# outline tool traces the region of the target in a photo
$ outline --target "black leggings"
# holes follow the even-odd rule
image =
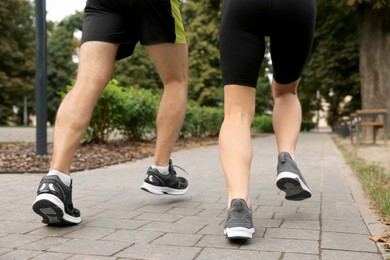
[[[285,84],[293,82],[299,79],[311,50],[314,35],[316,15],[316,4],[315,0],[224,0],[220,33],[220,51],[222,67],[223,85],[234,84],[256,87],[258,75],[265,51],[265,36],[270,36],[270,46],[273,70],[273,76],[276,81],[281,84]]]

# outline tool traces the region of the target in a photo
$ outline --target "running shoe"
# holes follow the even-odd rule
[[[311,192],[307,184],[299,170],[297,165],[291,157],[289,153],[285,152],[281,152],[278,157],[277,174],[277,180],[276,184],[278,188],[286,193],[285,198],[288,200],[292,200],[297,201],[306,199],[311,197]]]
[[[248,208],[248,207],[244,199],[233,199],[231,202],[231,206],[227,213],[227,217],[225,222],[224,233],[226,237],[231,240],[248,239],[252,238],[253,233],[255,232],[252,219],[252,209]]]
[[[169,174],[165,175],[160,173],[157,169],[149,168],[146,174],[146,176],[142,185],[140,188],[148,192],[159,195],[169,194],[170,195],[181,195],[187,192],[188,188],[188,183],[186,179],[182,177],[177,177],[174,167],[178,167],[184,171],[185,170],[177,166],[172,165],[172,160],[169,160]]]
[[[44,176],[41,181],[39,185],[37,193],[37,197],[32,206],[33,211],[39,215],[43,218],[42,222],[49,225],[72,225],[77,224],[81,222],[80,211],[73,207],[72,200],[72,182],[70,188],[62,182],[58,176],[53,175],[51,176]]]

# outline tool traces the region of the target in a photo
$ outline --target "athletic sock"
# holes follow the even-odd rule
[[[49,176],[55,175],[58,176],[63,183],[69,187],[70,187],[71,183],[71,177],[68,175],[56,170],[52,170],[46,175]]]
[[[165,166],[161,166],[155,165],[153,164],[151,167],[151,168],[156,169],[162,174],[164,175],[168,175],[169,173],[169,165]]]

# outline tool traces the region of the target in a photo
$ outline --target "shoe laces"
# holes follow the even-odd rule
[[[172,167],[174,168],[178,168],[184,172],[188,175],[190,174],[186,171],[186,170],[181,167],[177,165],[173,165],[172,163]]]

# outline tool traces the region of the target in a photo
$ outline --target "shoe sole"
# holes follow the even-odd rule
[[[291,200],[298,201],[310,198],[311,196],[311,192],[310,190],[297,174],[290,172],[282,172],[278,174],[276,184],[278,188],[286,193],[285,197],[287,200]]]
[[[186,193],[188,191],[188,187],[187,187],[184,189],[175,189],[167,187],[164,187],[152,185],[148,183],[144,182],[142,186],[141,187],[142,190],[149,192],[153,194],[160,195],[182,195]]]
[[[41,194],[37,196],[37,197],[32,206],[34,212],[39,215],[43,218],[42,222],[49,225],[73,225],[78,224],[82,221],[80,217],[74,217],[66,213],[64,209],[64,204],[59,198],[54,195],[50,194]]]
[[[224,233],[227,239],[233,240],[246,239],[251,239],[254,232],[255,232],[254,228],[246,229],[248,228],[240,227],[235,227],[231,228],[226,228],[224,229]]]

